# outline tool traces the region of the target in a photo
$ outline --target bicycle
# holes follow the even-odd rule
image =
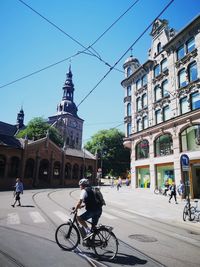
[[[158,187],[160,188],[155,188],[154,193],[156,194],[158,194],[166,196],[170,193],[168,192],[169,190],[170,189],[166,190],[166,188]]]
[[[73,218],[68,220],[68,222],[62,224],[56,229],[55,236],[56,241],[59,247],[60,247],[64,250],[69,251],[73,250],[79,245],[82,237],[82,244],[87,247],[93,249],[95,253],[98,258],[102,258],[104,257],[110,260],[114,259],[117,254],[118,250],[118,241],[115,235],[112,231],[112,227],[104,225],[100,225],[93,227],[91,237],[84,241],[86,234],[83,227],[79,223],[77,219],[77,213],[72,210],[70,214],[74,214]]]
[[[187,202],[183,210],[183,219],[184,221],[188,220],[193,221],[195,218],[195,208],[193,205],[192,207],[190,203],[187,199]]]
[[[194,220],[199,221],[200,221],[200,208],[198,206],[198,200],[194,200],[195,204],[195,205],[192,210],[193,214],[192,212],[194,219]]]

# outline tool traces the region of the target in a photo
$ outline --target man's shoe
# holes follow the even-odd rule
[[[21,206],[21,204],[16,205],[19,206]]]
[[[14,208],[16,206],[12,205],[10,205]]]

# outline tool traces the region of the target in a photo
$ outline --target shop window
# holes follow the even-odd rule
[[[195,48],[195,40],[196,39],[192,38],[186,43],[187,54],[188,53],[192,52]]]
[[[189,81],[191,82],[197,80],[198,76],[197,69],[197,64],[198,63],[195,62],[191,63],[188,67]]]
[[[181,148],[182,152],[187,151],[199,151],[200,149],[200,124],[196,125],[194,125],[189,127],[183,131],[180,135],[181,141]]]
[[[136,160],[140,159],[144,159],[149,157],[149,144],[148,140],[142,140],[141,142],[136,145]]]
[[[127,136],[130,136],[131,134],[131,123],[128,123],[127,126]]]
[[[15,177],[19,176],[20,161],[18,157],[12,157],[10,163],[9,176],[11,177]]]
[[[136,169],[136,173],[137,177],[136,176],[137,182],[137,187],[142,188],[150,188],[150,175],[149,166],[145,166],[147,167],[139,167]]]
[[[186,76],[186,71],[187,70],[183,69],[178,73],[178,81],[179,85],[178,83],[179,88],[183,87],[187,85]]]
[[[171,118],[171,114],[170,107],[169,106],[165,106],[164,108],[163,106],[163,121],[169,120]]]
[[[189,112],[189,109],[188,98],[186,97],[182,98],[180,100],[180,110],[181,114],[183,114]]]
[[[127,96],[131,96],[131,86],[128,86],[127,89]]]
[[[185,56],[184,45],[183,45],[179,47],[177,51],[177,60],[179,60],[183,58]]]
[[[162,114],[161,109],[157,110],[155,112],[155,120],[156,124],[163,122],[162,121]]]
[[[159,64],[155,66],[154,69],[154,77],[155,79],[158,75],[159,77],[160,71],[160,65]]]
[[[165,60],[162,60],[161,65],[161,72],[163,72],[167,70],[167,59],[163,59]]]
[[[160,166],[156,166],[156,186],[159,188],[164,188],[165,186],[165,184],[167,181],[170,186],[174,180],[174,166],[172,165],[158,165]]]
[[[5,173],[6,159],[6,157],[2,155],[0,155],[0,177],[4,177]]]
[[[163,135],[162,135],[156,139],[154,145],[155,143],[155,154],[156,158],[158,156],[163,156],[173,154],[173,150],[172,149],[173,145],[172,136],[169,134],[165,134]]]
[[[200,93],[198,92],[194,92],[196,93],[192,93],[190,96],[191,102],[191,108],[192,110],[199,109],[200,107]]]
[[[127,116],[131,116],[131,104],[129,102],[127,105]]]

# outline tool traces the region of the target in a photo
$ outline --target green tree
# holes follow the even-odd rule
[[[51,127],[43,118],[39,117],[38,117],[36,118],[35,118],[30,121],[25,129],[20,131],[17,135],[18,138],[24,138],[27,136],[28,140],[29,139],[37,140],[45,137],[48,131],[49,135],[49,137],[53,142],[59,146],[63,146],[63,140],[57,129],[55,127]]]
[[[95,135],[92,136],[91,141],[86,142],[85,148],[91,152],[92,154],[96,154],[97,152],[99,160],[98,161],[98,167],[102,167],[103,176],[107,175],[111,174],[111,173],[116,176],[122,175],[127,172],[130,168],[130,153],[128,149],[123,147],[123,142],[124,134],[118,130],[116,129],[110,129],[108,130],[102,130],[98,131]],[[102,166],[101,165],[102,162]]]

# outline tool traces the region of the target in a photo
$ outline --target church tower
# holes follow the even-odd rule
[[[20,129],[24,126],[24,112],[22,108],[22,106],[18,114],[17,115],[17,128]]]
[[[74,102],[74,86],[72,78],[73,77],[71,69],[71,65],[68,72],[66,75],[66,80],[62,88],[63,90],[63,96],[61,101],[60,102],[57,106],[57,114],[53,116],[49,117],[49,123],[53,126],[58,129],[64,140],[65,144],[65,148],[72,148],[76,149],[81,150],[82,144],[83,119],[82,121],[82,119],[78,117],[77,112],[78,110],[76,105]]]

